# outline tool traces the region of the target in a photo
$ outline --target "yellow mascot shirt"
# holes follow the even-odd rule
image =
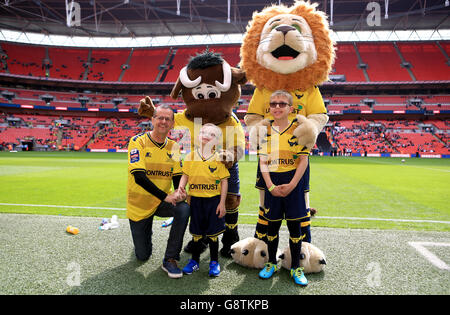
[[[223,141],[221,149],[225,149],[230,148],[237,146],[244,150],[245,148],[245,136],[243,128],[240,122],[234,114],[224,122],[218,125],[222,132],[222,137]],[[175,114],[175,129],[189,129],[191,142],[191,152],[195,146],[197,146],[198,136],[203,123],[202,123],[200,118],[198,124],[186,118],[183,112]]]
[[[309,150],[305,147],[299,145],[296,138],[293,134],[294,130],[298,127],[297,119],[294,119],[285,130],[279,131],[273,125],[273,120],[268,128],[267,134],[258,152],[259,155],[267,159],[268,163],[269,172],[284,172],[296,170],[300,162],[299,155],[309,155]]]
[[[136,183],[134,178],[133,173],[137,171],[145,171],[148,178],[161,190],[168,194],[172,191],[172,176],[182,174],[181,167],[180,151],[179,146],[176,142],[166,138],[165,142],[161,145],[153,141],[149,132],[131,137],[128,147],[128,173],[127,196],[127,217],[134,221],[139,221],[153,215],[159,205],[161,200],[149,193]]]
[[[326,114],[327,112],[320,90],[316,87],[313,87],[305,91],[294,90],[296,91],[289,91],[293,98],[293,111],[288,118],[292,120],[299,114],[305,116],[305,117],[312,114]],[[253,96],[249,104],[247,114],[256,114],[268,119],[273,120],[273,117],[270,113],[270,105],[269,107],[270,97],[274,91],[271,91],[265,88],[261,90],[257,88],[255,88]]]
[[[183,173],[189,176],[188,181],[188,193],[190,196],[201,197],[211,197],[220,195],[221,191],[221,180],[230,177],[229,171],[226,168],[223,163],[219,161],[219,157],[216,152],[212,155],[208,157],[203,157],[198,149],[194,149],[184,160],[182,169]]]

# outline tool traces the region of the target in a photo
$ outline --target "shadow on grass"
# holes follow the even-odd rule
[[[209,284],[208,277],[204,275],[207,270],[200,275],[196,274],[185,276],[179,279],[173,279],[169,278],[166,272],[161,269],[161,264],[154,259],[150,258],[147,262],[138,261],[132,253],[128,262],[114,268],[104,271],[81,282],[79,286],[75,286],[66,294],[73,295],[113,295],[117,294],[124,295],[139,295],[143,294],[150,295],[168,295],[172,294],[177,295],[187,294],[200,295],[209,288]],[[144,269],[151,269],[147,274]]]
[[[247,295],[253,295],[257,294],[266,295],[289,295],[306,293],[307,287],[301,287],[295,284],[290,276],[290,272],[284,268],[280,268],[278,272],[270,279],[260,279],[258,275],[260,270],[247,268],[234,263],[227,264],[228,271],[232,271],[244,276],[239,285],[235,285],[230,294]],[[325,275],[324,271],[319,273],[306,275],[309,282],[311,284],[316,281],[321,281]]]

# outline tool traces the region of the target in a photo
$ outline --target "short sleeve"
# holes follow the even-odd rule
[[[307,104],[306,109],[306,116],[313,114],[326,114],[327,112],[323,99],[323,98],[318,87],[313,87],[310,92],[308,96]]]
[[[132,173],[136,171],[145,171],[144,150],[141,139],[139,136],[135,136],[130,139],[128,146],[128,169],[130,173]]]
[[[175,144],[172,151],[174,163],[173,170],[173,175],[180,175],[182,172],[182,165],[180,148],[178,144]]]
[[[192,166],[193,158],[193,152],[190,153],[190,154],[185,157],[185,159],[182,164],[182,173],[188,175],[186,176],[190,176],[191,164]]]
[[[230,177],[230,174],[228,170],[223,163],[219,162],[218,163],[218,175],[221,180],[226,178]]]
[[[264,98],[263,94],[261,90],[257,88],[255,88],[253,95],[249,103],[247,114],[256,114],[261,116],[265,116],[265,112],[264,111],[265,109]]]

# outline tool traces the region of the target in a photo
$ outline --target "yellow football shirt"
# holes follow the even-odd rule
[[[268,132],[259,149],[258,154],[263,158],[267,159],[268,163],[269,172],[285,172],[297,169],[300,162],[299,155],[309,155],[309,150],[305,147],[299,145],[297,139],[293,134],[294,130],[298,127],[297,119],[294,119],[285,130],[277,130],[272,121],[268,127]]]
[[[188,193],[190,196],[203,197],[211,197],[220,195],[221,189],[221,180],[230,177],[229,171],[226,168],[223,163],[219,161],[219,157],[216,152],[212,155],[208,157],[203,157],[197,148],[195,149],[188,154],[183,162],[183,166],[182,169],[183,173],[189,176],[188,181]]]
[[[242,150],[245,150],[245,136],[243,128],[238,118],[234,114],[224,122],[218,125],[222,132],[222,141],[220,149],[228,149],[236,146],[241,147]],[[191,152],[193,148],[198,146],[198,136],[203,123],[202,123],[200,118],[198,121],[192,121],[186,118],[183,112],[175,114],[175,129],[188,129],[190,133],[191,145]]]
[[[296,91],[289,91],[293,98],[293,112],[289,115],[289,119],[292,120],[299,114],[305,116],[316,114],[327,113],[322,96],[318,87],[313,87],[305,91],[294,90]],[[261,90],[255,87],[254,93],[248,107],[247,114],[254,114],[262,116],[273,121],[273,117],[270,113],[270,105],[269,107],[270,97],[274,91],[271,91],[265,88]]]
[[[181,163],[179,146],[176,142],[166,138],[165,142],[161,145],[157,143],[151,138],[150,133],[145,133],[131,137],[128,147],[128,173],[127,196],[127,217],[135,222],[149,217],[154,214],[161,200],[149,193],[139,185],[135,181],[133,173],[137,171],[145,171],[148,178],[161,190],[169,194],[172,189],[172,177],[175,175],[181,175]]]

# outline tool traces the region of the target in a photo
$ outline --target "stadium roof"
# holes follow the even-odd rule
[[[67,26],[66,8],[71,6],[72,0],[35,0],[31,1],[13,0],[3,0],[0,4],[0,29],[39,33],[49,35],[126,37],[195,35],[230,34],[244,33],[246,26],[254,11],[258,11],[271,3],[293,4],[294,0],[121,0],[75,0],[73,8],[77,11],[79,3],[80,25]],[[332,22],[332,29],[336,31],[387,30],[391,31],[404,30],[450,30],[450,7],[447,0],[317,0],[320,9],[326,12]],[[368,18],[379,11],[380,23],[368,23]]]

